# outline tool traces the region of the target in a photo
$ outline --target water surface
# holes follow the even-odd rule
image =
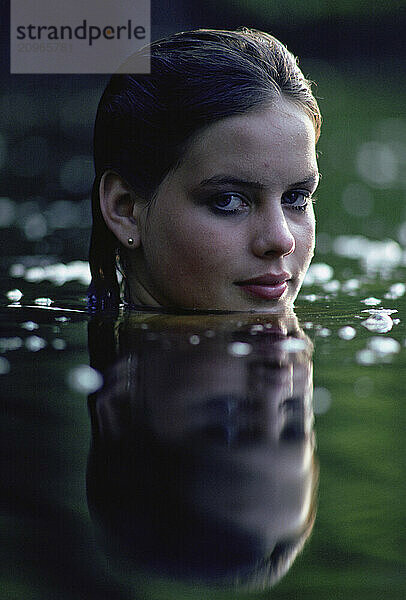
[[[280,320],[264,315],[184,316],[148,314],[90,316],[82,303],[86,287],[76,279],[61,286],[6,276],[8,292],[18,289],[25,295],[4,297],[1,319],[2,451],[2,586],[4,598],[232,598],[236,597],[315,598],[404,598],[406,590],[405,577],[405,347],[403,265],[397,265],[388,275],[366,274],[352,261],[340,259],[333,274],[324,263],[316,263],[297,303],[296,319]],[[279,534],[284,544],[300,537],[303,527],[298,506],[308,516],[314,510],[315,518],[305,535],[304,546],[280,581],[269,592],[267,577],[252,577],[253,568],[273,550]]]

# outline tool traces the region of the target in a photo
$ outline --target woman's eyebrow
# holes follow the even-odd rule
[[[210,178],[201,180],[197,187],[203,187],[207,185],[234,185],[252,188],[262,190],[266,188],[266,185],[257,181],[253,181],[237,177],[222,175],[217,175]],[[316,185],[321,177],[320,173],[316,171],[304,179],[288,186],[291,188],[309,185]]]
[[[265,185],[261,183],[256,181],[252,181],[241,178],[224,175],[217,175],[210,178],[202,180],[198,185],[198,187],[203,187],[207,185],[234,185],[254,188],[257,189],[264,189]]]
[[[306,186],[317,185],[322,175],[318,172],[314,172],[303,180],[290,185],[289,188],[292,189],[297,187]]]

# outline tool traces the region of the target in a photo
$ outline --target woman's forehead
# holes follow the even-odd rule
[[[246,180],[258,181],[259,185],[266,186],[271,183],[273,178],[293,180],[291,182],[307,180],[311,176],[315,177],[317,173],[317,166],[315,148],[315,130],[310,117],[299,107],[290,102],[281,101],[274,106],[223,119],[209,126],[200,132],[191,143],[182,161],[179,176],[207,179],[218,176],[238,176]]]

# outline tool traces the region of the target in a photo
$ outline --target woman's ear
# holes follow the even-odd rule
[[[135,193],[126,181],[119,175],[113,171],[106,171],[101,178],[99,186],[99,194],[101,211],[108,227],[122,244],[129,248],[135,248],[140,246],[141,240],[139,224],[137,217],[140,207],[140,200],[136,197]]]

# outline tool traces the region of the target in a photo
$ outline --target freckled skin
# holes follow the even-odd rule
[[[140,217],[141,245],[131,255],[129,286],[132,299],[143,304],[205,309],[278,311],[292,306],[314,253],[315,220],[311,200],[305,211],[296,210],[285,203],[284,195],[296,182],[302,182],[317,171],[314,126],[303,109],[284,99],[280,99],[272,105],[241,115],[226,118],[202,130],[192,141],[180,166],[166,177],[158,189],[156,197],[150,211],[143,211]],[[214,214],[211,197],[219,191],[199,186],[201,182],[216,176],[224,176],[261,183],[261,189],[255,191],[236,189],[235,185],[221,186],[221,194],[242,193],[248,200],[249,207],[240,214]],[[236,283],[268,274],[286,272],[291,275],[286,290],[280,298],[271,300],[250,295]],[[313,192],[317,184],[317,176],[308,193]]]

